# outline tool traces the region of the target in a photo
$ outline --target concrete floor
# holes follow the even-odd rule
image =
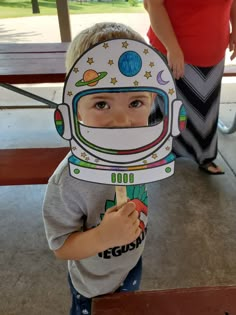
[[[192,162],[185,160],[178,160],[175,175],[165,181],[149,184],[150,206],[149,227],[144,258],[142,289],[146,290],[185,287],[224,285],[236,285],[236,237],[235,233],[236,221],[236,196],[235,177],[226,166],[227,175],[211,177],[200,173]],[[70,299],[66,278],[67,274],[65,261],[57,261],[48,248],[44,233],[41,210],[46,185],[0,187],[1,210],[0,215],[0,237],[1,241],[0,254],[1,259],[0,268],[0,289],[1,295],[0,314],[7,315],[63,315],[68,314]]]
[[[219,134],[219,147],[218,162],[225,169],[226,174],[222,176],[208,176],[198,171],[197,167],[193,162],[183,159],[177,159],[175,175],[163,181],[149,184],[149,227],[144,258],[142,289],[146,290],[201,286],[230,285],[236,285],[236,158],[236,134],[226,135]],[[67,283],[66,262],[56,260],[53,254],[49,251],[45,237],[41,213],[42,203],[46,185],[35,185],[33,186],[12,186],[0,187],[0,315],[64,315],[68,314],[70,299]],[[55,146],[65,145],[54,129],[53,118],[53,110],[47,109],[11,109],[0,111],[0,148]],[[235,84],[232,80],[223,84],[221,112],[221,117],[228,123],[232,120],[236,107],[234,88]],[[54,85],[44,86],[27,87],[32,91],[57,102],[61,102],[61,86]],[[33,105],[37,103],[0,89],[0,105]]]
[[[219,147],[218,162],[222,165],[226,172],[225,176],[208,176],[199,171],[194,163],[188,160],[182,159],[177,159],[175,176],[160,182],[149,184],[150,206],[149,229],[144,257],[144,262],[142,286],[142,290],[162,289],[182,287],[225,285],[236,285],[236,180],[235,176],[236,166],[235,160],[236,134],[228,135],[219,135]],[[44,233],[41,211],[42,203],[46,185],[36,185],[34,186],[16,186],[0,187],[0,237],[1,241],[0,252],[0,314],[7,315],[63,315],[68,314],[70,299],[66,277],[66,262],[56,260],[48,248]],[[1,148],[53,146],[61,146],[66,144],[56,133],[53,122],[53,109],[10,109],[0,111],[1,124],[0,129],[0,138]],[[232,111],[236,111],[231,101],[223,105],[220,113],[227,123],[232,118]],[[61,87],[51,86],[41,91],[45,97],[54,98],[57,93],[60,99]],[[2,99],[6,105],[7,96],[2,93]],[[37,93],[37,87],[30,89]]]

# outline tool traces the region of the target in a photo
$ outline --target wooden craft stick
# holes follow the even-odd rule
[[[115,186],[116,191],[116,195],[117,205],[118,207],[121,206],[127,202],[127,195],[126,186]]]

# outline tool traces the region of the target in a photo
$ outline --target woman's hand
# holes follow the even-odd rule
[[[231,61],[232,60],[236,57],[236,36],[235,32],[233,32],[230,34],[229,45],[229,51],[232,52],[233,52],[230,57]]]
[[[162,43],[165,47],[167,51],[167,58],[169,67],[172,69],[174,78],[178,79],[184,75],[184,55],[181,49],[177,38],[165,6],[165,0],[144,0],[144,6],[147,11],[148,12],[152,28],[157,37]]]
[[[184,55],[180,47],[176,47],[171,50],[167,51],[167,58],[168,64],[173,73],[174,78],[178,80],[180,78],[184,76]]]

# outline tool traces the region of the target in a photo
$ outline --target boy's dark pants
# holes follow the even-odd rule
[[[69,275],[68,279],[72,296],[72,306],[70,311],[70,315],[91,315],[91,304],[92,300],[91,298],[87,298],[83,296],[79,293],[76,290],[73,286]],[[142,258],[140,258],[138,262],[134,268],[130,271],[122,285],[122,286],[117,289],[116,292],[134,291],[138,290],[140,285],[142,272]]]

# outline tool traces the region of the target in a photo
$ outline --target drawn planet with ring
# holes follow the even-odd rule
[[[77,87],[82,86],[88,85],[89,86],[95,86],[98,82],[100,80],[104,78],[107,74],[107,72],[99,72],[99,73],[92,69],[88,69],[90,70],[86,70],[83,75],[83,79],[80,80],[75,84]]]

